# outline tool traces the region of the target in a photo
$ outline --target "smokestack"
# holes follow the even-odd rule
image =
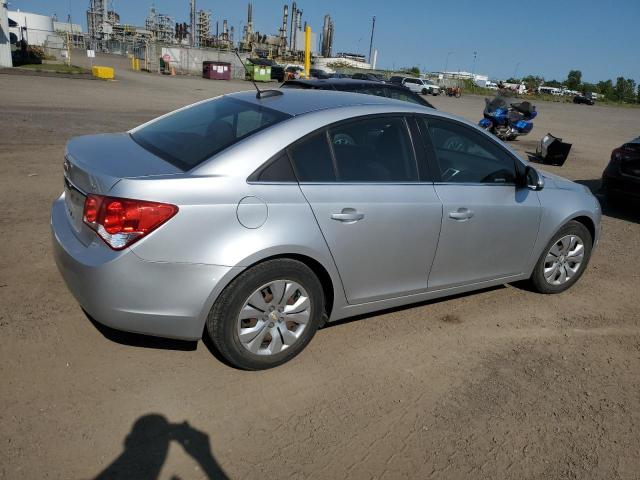
[[[289,46],[290,50],[295,50],[295,37],[296,27],[297,11],[296,2],[293,2],[291,9],[291,23],[289,39]]]
[[[371,63],[372,57],[372,49],[374,34],[375,26],[375,22],[376,18],[377,17],[373,16],[372,21],[371,37],[370,41],[369,57],[369,63]]]
[[[280,32],[280,45],[283,53],[287,46],[287,35],[288,13],[288,5],[285,4],[283,8],[283,21],[282,26]]]
[[[190,45],[193,46],[196,44],[196,4],[195,0],[190,0]]]
[[[327,57],[331,57],[332,53],[332,44],[333,30],[334,26],[332,21],[330,15],[326,14],[324,20],[322,35],[321,52],[322,56]]]

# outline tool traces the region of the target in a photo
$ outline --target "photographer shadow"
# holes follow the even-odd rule
[[[163,415],[155,414],[147,414],[137,419],[134,423],[124,442],[124,450],[114,461],[95,477],[96,480],[129,479],[137,479],[152,480],[158,478],[168,453],[170,442],[175,440],[180,444],[187,454],[191,456],[198,464],[207,477],[212,480],[227,480],[228,478],[213,456],[208,435],[194,428],[186,422],[178,424],[169,423]]]

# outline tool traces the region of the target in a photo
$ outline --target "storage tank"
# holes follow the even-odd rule
[[[25,12],[23,12],[19,11],[8,11],[8,17],[19,25],[16,27],[11,27],[11,32],[16,34],[18,40],[22,39],[21,29],[24,33],[25,39],[31,45],[43,46],[49,36],[54,35],[53,22],[53,18],[49,16]],[[26,26],[26,33],[22,29]]]

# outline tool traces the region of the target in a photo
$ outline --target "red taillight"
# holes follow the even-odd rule
[[[155,202],[101,196],[91,194],[86,197],[84,208],[83,220],[91,228],[112,248],[118,250],[125,248],[160,226],[177,213],[178,207],[174,205]]]

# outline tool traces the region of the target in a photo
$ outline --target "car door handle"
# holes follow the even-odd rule
[[[353,223],[363,219],[365,215],[352,208],[344,208],[341,213],[335,213],[331,214],[331,219],[347,223]]]
[[[449,217],[456,220],[464,221],[469,219],[473,217],[474,213],[473,211],[463,207],[455,211],[449,213]]]

